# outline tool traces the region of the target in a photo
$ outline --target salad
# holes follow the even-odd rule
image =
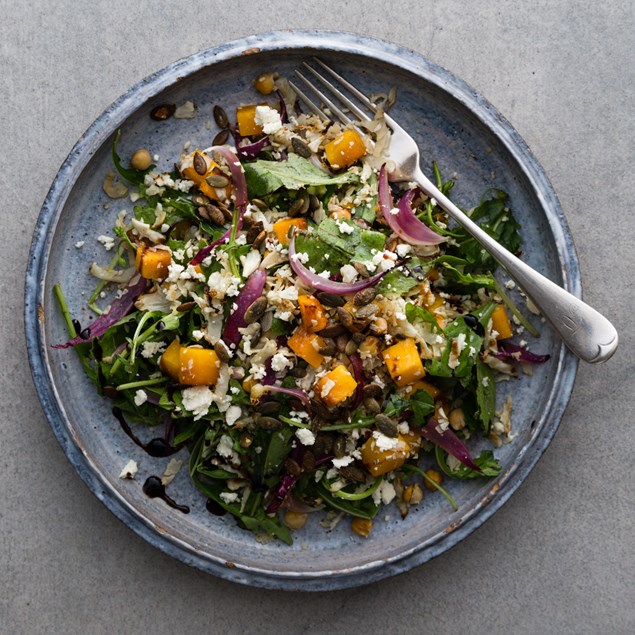
[[[411,184],[390,184],[385,156],[389,135],[380,109],[390,107],[394,95],[380,96],[378,116],[357,128],[334,123],[325,116],[304,113],[287,81],[273,72],[257,77],[253,103],[236,105],[234,125],[222,107],[214,106],[214,119],[220,131],[210,147],[187,148],[170,171],[158,171],[148,148],[137,149],[126,166],[118,154],[118,132],[111,153],[119,179],[109,173],[103,187],[112,198],[129,197],[133,210],[118,214],[113,235],[97,237],[113,255],[110,262],[90,266],[98,282],[88,304],[96,316],[82,326],[73,320],[58,284],[55,289],[71,338],[57,348],[73,347],[98,392],[112,400],[113,412],[130,438],[154,457],[166,457],[187,447],[189,475],[213,515],[231,514],[241,528],[291,544],[293,535],[316,511],[327,528],[346,518],[355,534],[368,538],[384,507],[395,504],[403,518],[431,497],[445,496],[448,506],[457,507],[442,484],[449,479],[492,478],[502,469],[492,449],[512,440],[512,399],[496,403],[496,384],[549,359],[535,354],[513,336],[537,332],[510,300],[506,287],[493,276],[498,265],[467,232],[451,223],[435,201]],[[521,238],[505,192],[490,189],[469,215],[513,253],[520,250]],[[147,478],[143,491],[187,512],[165,492],[181,464],[172,459],[164,476]],[[162,104],[150,113],[157,122],[197,114],[190,102],[180,106]],[[447,195],[454,185],[433,165],[438,187]],[[488,439],[490,448],[473,454],[474,439]],[[134,477],[137,468],[132,460],[121,476]]]

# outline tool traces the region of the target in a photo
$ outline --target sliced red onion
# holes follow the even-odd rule
[[[233,130],[232,133],[236,147],[237,155],[241,158],[249,160],[258,158],[258,157],[266,147],[270,146],[271,142],[268,136],[265,136],[257,141],[245,144],[241,142],[245,139],[237,130]]]
[[[241,340],[243,335],[238,330],[247,326],[244,317],[247,308],[257,299],[261,296],[264,289],[266,278],[266,272],[259,269],[250,276],[242,289],[236,299],[236,309],[229,316],[224,330],[223,337],[226,343],[237,345]]]
[[[362,361],[359,353],[355,352],[348,356],[353,370],[354,377],[357,383],[355,399],[352,407],[355,409],[359,407],[363,400],[363,394],[364,382]]]
[[[286,103],[283,95],[281,91],[277,90],[276,92],[279,100],[279,112],[281,121],[283,124],[288,123],[288,117]]]
[[[248,203],[248,198],[247,187],[242,166],[237,156],[226,146],[214,146],[210,149],[210,153],[218,153],[224,158],[229,168],[231,173],[235,196],[235,205],[238,212],[237,232],[242,228],[243,219]],[[231,232],[231,227],[218,239],[198,252],[189,263],[194,266],[201,263],[212,251],[218,245],[230,238]]]
[[[550,359],[550,354],[542,355],[534,354],[527,349],[508,341],[498,341],[498,351],[492,354],[498,359],[524,362],[531,363],[543,363]]]
[[[265,371],[265,375],[260,382],[263,386],[268,386],[273,385],[276,379],[276,375],[272,368],[272,357],[266,359],[264,363]]]
[[[300,389],[296,389],[286,388],[274,385],[265,385],[263,382],[263,392],[281,393],[289,395],[295,397],[301,401],[306,408],[310,411],[311,407],[311,401],[307,393]]]
[[[296,257],[295,240],[295,236],[291,238],[289,245],[289,259],[291,267],[300,278],[308,285],[317,290],[338,295],[344,295],[354,293],[374,285],[378,282],[387,274],[389,270],[383,271],[368,278],[352,283],[343,283],[332,281],[312,272],[299,261]]]
[[[114,325],[127,315],[139,295],[144,292],[147,286],[147,279],[140,277],[136,283],[128,285],[121,296],[113,301],[108,312],[101,315],[92,322],[90,326],[84,329],[80,334],[63,344],[54,344],[52,348],[63,349],[82,343],[89,341],[104,334],[110,327]]]
[[[410,244],[421,245],[437,244],[445,241],[446,238],[433,231],[418,219],[412,209],[412,201],[417,190],[410,190],[403,195],[396,208],[394,207],[385,166],[384,164],[380,171],[378,186],[378,200],[380,209],[388,224],[395,234]],[[396,209],[397,213],[392,212]]]
[[[439,422],[435,418],[431,417],[423,428],[412,428],[429,441],[439,446],[469,468],[479,472],[482,471],[473,461],[467,447],[450,428],[446,429],[442,434],[438,430]]]

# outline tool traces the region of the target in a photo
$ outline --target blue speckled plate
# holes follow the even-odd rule
[[[257,543],[251,534],[237,528],[232,518],[211,516],[183,469],[168,489],[174,499],[193,508],[188,516],[142,494],[141,485],[148,474],[161,474],[167,459],[152,459],[129,440],[111,414],[108,401],[97,396],[72,350],[53,350],[51,344],[66,340],[64,325],[51,293],[54,284],[61,281],[73,314],[84,324],[89,320],[85,304],[94,284],[87,270],[91,261],[106,263],[110,257],[95,237],[110,233],[118,211],[132,208],[130,200],[108,201],[101,188],[105,173],[112,169],[110,153],[114,132],[122,128],[121,155],[126,158],[137,147],[146,146],[159,156],[158,167],[169,168],[188,140],[195,147],[207,147],[216,132],[211,109],[217,103],[231,111],[236,104],[256,100],[250,81],[260,73],[272,69],[289,76],[302,59],[318,54],[367,92],[385,91],[396,84],[399,98],[391,114],[420,141],[425,170],[434,158],[445,175],[456,175],[455,199],[459,205],[473,206],[485,189],[493,185],[509,192],[525,237],[525,257],[530,264],[575,294],[580,296],[579,270],[574,248],[557,198],[542,169],[511,125],[485,100],[459,79],[417,54],[394,45],[356,35],[313,31],[295,31],[253,36],[198,53],[173,64],[140,82],[108,108],[80,139],[59,171],[42,209],[34,234],[26,285],[26,327],[30,361],[37,391],[54,433],[78,473],[100,500],[127,525],[162,551],[210,573],[244,584],[281,589],[328,590],[363,584],[410,569],[449,549],[479,526],[507,500],[530,471],[554,435],[573,387],[577,362],[545,325],[536,349],[553,355],[549,363],[535,369],[534,375],[501,386],[499,401],[513,390],[515,442],[496,451],[504,468],[499,478],[447,484],[460,509],[455,513],[441,496],[430,496],[402,522],[395,507],[380,516],[369,540],[354,536],[346,521],[327,532],[314,517],[291,546]],[[158,123],[147,115],[160,102],[182,103],[190,99],[197,105],[197,117]],[[121,468],[133,457],[141,466],[135,481],[118,479]]]

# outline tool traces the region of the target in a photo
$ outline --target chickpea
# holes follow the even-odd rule
[[[438,485],[440,485],[442,481],[442,477],[441,473],[434,469],[430,469],[426,471],[427,477],[431,480]],[[428,479],[424,479],[424,487],[430,491],[434,491],[436,489],[434,485],[430,483]]]
[[[412,505],[420,504],[424,497],[424,493],[421,487],[416,483],[411,485],[410,485],[405,488],[402,497],[405,503]]]
[[[133,168],[140,170],[145,170],[149,168],[152,163],[152,158],[149,151],[145,148],[142,148],[135,151],[132,155],[130,163]]]
[[[465,416],[463,410],[460,408],[456,408],[451,410],[448,416],[449,423],[453,430],[459,430],[465,428]]]

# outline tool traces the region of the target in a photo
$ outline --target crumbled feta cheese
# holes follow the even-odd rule
[[[396,249],[398,256],[402,258],[406,256],[412,251],[412,246],[408,244],[400,244],[398,245],[397,245]]]
[[[138,471],[138,466],[135,460],[130,460],[124,467],[119,475],[119,478],[124,479],[134,479],[134,478]]]
[[[229,504],[230,503],[236,502],[238,500],[239,494],[235,492],[221,492],[219,496],[224,502]]]
[[[315,442],[315,436],[311,430],[304,428],[298,428],[295,433],[295,435],[302,444],[302,445],[309,446],[313,445]]]
[[[351,234],[355,231],[355,227],[343,221],[336,220],[335,222],[341,234]]]
[[[282,123],[280,115],[277,111],[268,106],[264,105],[265,106],[257,106],[254,120],[256,124],[262,126],[264,134],[272,134],[279,131],[282,127]]]
[[[183,407],[194,415],[194,420],[197,420],[206,415],[213,401],[213,394],[208,386],[194,386],[182,390],[182,399]]]
[[[354,462],[354,457],[349,455],[350,456],[345,456],[341,458],[336,458],[332,459],[332,463],[335,468],[341,468],[346,466]]]
[[[299,263],[306,264],[309,260],[309,256],[307,253],[301,252],[297,252],[290,258],[294,261],[301,262]]]
[[[159,353],[163,351],[165,347],[165,344],[161,342],[155,342],[147,341],[142,344],[141,354],[144,358],[148,359]]]
[[[373,435],[377,449],[382,451],[389,450],[397,448],[399,443],[399,439],[395,437],[396,438],[389,437],[385,435],[379,431],[374,431]]]
[[[136,406],[140,406],[146,402],[148,398],[147,394],[144,390],[140,389],[136,391],[134,398],[134,402]]]
[[[240,406],[232,405],[227,410],[225,414],[227,426],[233,426],[236,421],[241,417],[242,413]]]
[[[274,372],[281,372],[288,368],[293,368],[293,361],[286,356],[284,352],[280,351],[271,358],[271,367]]]
[[[109,236],[104,235],[100,235],[97,239],[104,247],[106,251],[110,251],[114,246],[115,243],[113,238]]]
[[[80,249],[84,246],[85,242],[86,241],[79,241],[75,243],[75,247],[78,249]]]
[[[358,276],[358,271],[351,265],[347,264],[340,267],[340,272],[342,276],[342,281],[345,283],[350,283],[356,280]]]
[[[335,383],[332,379],[328,378],[324,383],[321,390],[320,395],[322,399],[326,398],[332,389],[335,385]]]
[[[186,101],[185,103],[177,107],[173,115],[174,119],[190,119],[196,117],[196,112],[194,104],[190,101]]]

